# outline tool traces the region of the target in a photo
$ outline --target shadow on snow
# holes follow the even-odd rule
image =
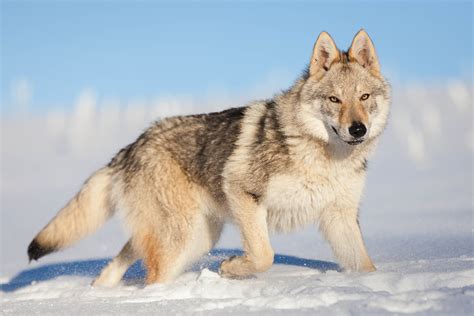
[[[29,285],[33,282],[40,282],[49,280],[64,276],[81,276],[95,278],[111,259],[108,259],[98,259],[49,264],[35,268],[23,270],[10,280],[8,283],[0,284],[0,291],[5,292],[12,292]],[[331,270],[339,271],[339,266],[332,262],[307,259],[286,255],[276,254],[274,258],[274,264],[297,266],[318,270],[324,272]],[[188,271],[193,271],[197,272],[206,269],[217,272],[221,261],[230,256],[239,255],[244,253],[238,249],[213,249],[209,254],[191,266]],[[123,278],[126,283],[145,279],[146,272],[140,260],[130,267]]]

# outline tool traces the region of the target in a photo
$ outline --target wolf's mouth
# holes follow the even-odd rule
[[[357,145],[363,142],[365,140],[361,139],[356,139],[358,140],[347,141],[343,140],[348,144],[353,145]],[[337,130],[334,126],[331,126],[332,130],[334,131],[337,136],[339,136],[339,134]]]
[[[351,141],[347,141],[345,142],[351,145],[356,145],[361,143],[365,140],[355,140]]]

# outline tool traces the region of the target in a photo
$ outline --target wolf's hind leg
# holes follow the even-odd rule
[[[127,191],[123,198],[123,208],[125,212],[125,220],[128,225],[132,235],[133,248],[138,252],[147,270],[146,284],[164,283],[174,280],[189,264],[211,248],[218,237],[222,226],[221,220],[213,214],[217,206],[214,200],[205,189],[191,181],[179,164],[165,153],[160,153],[153,156],[153,161],[159,161],[159,164],[150,164],[144,169],[134,174],[127,187]]]
[[[118,255],[102,270],[100,275],[96,278],[92,284],[94,286],[104,286],[111,287],[117,285],[121,280],[123,276],[130,266],[138,260],[139,258],[137,254],[134,250],[130,239],[124,246]]]
[[[197,214],[183,227],[170,225],[166,225],[169,230],[166,235],[159,235],[155,231],[142,235],[139,240],[143,255],[144,261],[147,271],[146,284],[160,283],[164,283],[172,281],[177,277],[191,264],[210,251],[217,241],[221,233],[223,225],[222,221],[208,217],[202,214]]]
[[[139,237],[137,241],[140,242],[141,249],[143,253],[143,260],[147,271],[146,284],[148,285],[156,283],[165,283],[171,281],[183,271],[185,266],[185,262],[181,258],[186,245],[183,239],[181,239],[171,242],[168,239],[153,232],[150,232]],[[180,231],[170,233],[176,233],[179,237]]]

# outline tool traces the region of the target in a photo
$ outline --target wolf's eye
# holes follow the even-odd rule
[[[370,96],[370,94],[366,94],[368,93],[364,94],[363,94],[360,99],[361,100],[367,100]]]
[[[335,103],[339,103],[341,102],[338,98],[334,96],[330,96],[329,99],[331,102]]]

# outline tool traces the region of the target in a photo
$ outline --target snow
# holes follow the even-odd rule
[[[114,313],[139,314],[164,313],[168,314],[206,312],[268,313],[281,312],[301,313],[344,314],[423,313],[431,315],[469,314],[474,293],[474,279],[473,258],[465,255],[453,258],[378,263],[379,272],[368,274],[353,273],[349,274],[338,272],[338,267],[334,263],[282,255],[277,256],[275,265],[267,272],[246,280],[232,280],[221,278],[215,271],[218,262],[228,255],[235,254],[236,250],[216,250],[171,284],[160,284],[143,287],[144,272],[138,263],[128,273],[122,285],[115,288],[94,288],[89,285],[93,277],[107,260],[92,260],[70,263],[62,263],[45,266],[21,273],[2,288],[2,309],[5,314],[20,314],[30,310],[36,313],[52,313],[63,312],[69,314]]]
[[[191,267],[173,283],[143,286],[145,272],[140,263],[133,265],[119,286],[111,288],[92,287],[91,282],[108,260],[117,253],[127,238],[118,219],[114,219],[95,235],[82,241],[73,247],[27,265],[26,247],[33,236],[73,194],[92,171],[108,161],[117,150],[135,138],[151,118],[163,115],[207,111],[238,104],[242,101],[177,99],[125,104],[107,103],[88,91],[80,95],[72,113],[56,111],[40,114],[22,113],[2,117],[1,172],[2,176],[1,195],[0,310],[2,315],[61,314],[65,315],[104,314],[225,314],[229,313],[353,315],[417,314],[424,315],[473,315],[474,280],[472,178],[473,129],[472,124],[472,88],[462,81],[444,85],[395,88],[391,121],[374,158],[370,161],[367,185],[361,207],[360,221],[369,252],[379,270],[371,274],[341,272],[327,244],[312,226],[292,234],[272,236],[272,244],[276,252],[275,263],[269,271],[244,280],[223,279],[216,273],[220,260],[240,253],[241,245],[236,227],[227,226],[217,248]]]

